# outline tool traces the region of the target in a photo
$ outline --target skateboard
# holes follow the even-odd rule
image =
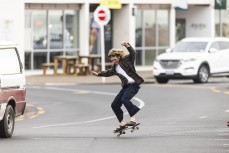
[[[119,137],[124,134],[126,134],[127,129],[128,130],[132,130],[131,131],[132,134],[135,130],[139,130],[139,127],[140,123],[137,123],[133,126],[128,126],[124,129],[118,132],[115,132],[116,135],[117,133],[117,137]]]

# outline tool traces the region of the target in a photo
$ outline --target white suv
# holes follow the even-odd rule
[[[12,43],[6,42],[0,42],[0,137],[5,138],[11,137],[13,134],[15,121],[15,117],[21,115],[23,115],[25,108],[26,104],[25,97],[26,93],[25,86],[25,77],[22,65],[18,51],[16,45]]]
[[[229,76],[229,38],[202,38],[196,37],[198,38],[187,38],[183,39],[177,43],[173,49],[167,49],[166,52],[156,57],[153,66],[153,74],[155,78],[158,83],[167,83],[171,79],[192,79],[196,83],[206,83],[210,76],[216,75],[220,75]]]

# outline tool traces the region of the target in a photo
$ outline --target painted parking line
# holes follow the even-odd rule
[[[221,93],[221,90],[218,89],[214,87],[215,88],[211,88],[212,92],[219,93]]]
[[[29,117],[29,119],[33,119],[39,116],[40,115],[44,114],[45,112],[45,110],[41,107],[37,107],[37,111],[38,109],[37,113]]]
[[[15,121],[22,121],[28,119],[33,119],[45,113],[45,112],[44,108],[40,107],[36,107],[35,105],[30,104],[26,104],[26,107],[30,107],[28,108],[32,110],[30,110],[23,115],[18,117],[16,117]]]

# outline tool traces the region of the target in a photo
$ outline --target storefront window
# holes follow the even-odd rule
[[[78,25],[78,12],[73,10],[66,10],[64,13],[65,17],[65,21],[64,38],[64,48],[77,48],[78,46],[78,28],[79,30]]]
[[[168,46],[169,44],[169,25],[168,21],[169,23],[168,17],[169,19],[169,14],[167,10],[161,10],[157,11],[158,16],[157,14],[158,32],[159,42],[158,40],[159,46]]]
[[[156,22],[155,17],[155,11],[153,10],[147,10],[145,11],[144,12],[144,26],[145,30],[144,28],[145,32],[145,46],[155,46],[155,39],[156,25],[155,20]]]
[[[48,24],[49,31],[49,35],[50,49],[58,49],[63,48],[63,12],[58,10],[59,11],[49,11],[49,26]]]
[[[139,10],[137,11],[136,20],[136,26],[135,35],[136,47],[141,47],[142,45],[142,30],[143,28],[142,23],[143,25],[142,21],[143,17],[142,18],[143,12]]]
[[[79,24],[79,16],[77,10],[26,10],[25,13],[25,69],[41,69],[42,63],[48,63],[53,62],[54,56],[61,55],[78,55],[79,47],[78,42],[79,28],[78,30]]]
[[[35,52],[33,56],[34,65],[32,66],[36,69],[41,69],[42,62],[43,63],[45,63],[47,59],[47,52]]]
[[[153,65],[153,59],[154,61],[156,51],[154,50],[146,50],[145,53],[145,65]]]
[[[219,11],[220,10],[215,10],[215,34],[216,36],[229,37],[229,20],[228,16],[229,14],[229,10],[221,10],[221,14]]]
[[[136,48],[138,57],[136,60],[136,65],[141,65],[143,66],[148,65],[152,65],[155,58],[158,55],[169,46],[169,11],[167,10],[153,10],[145,9],[147,10],[141,9],[143,10],[138,10],[136,16],[136,32],[135,36],[136,44]]]
[[[33,11],[31,12],[32,14],[33,30],[32,28],[33,32],[33,48],[36,49],[47,49],[47,18],[46,20],[47,16],[47,11],[43,10],[38,10],[40,11]]]

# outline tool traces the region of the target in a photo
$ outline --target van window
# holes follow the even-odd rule
[[[21,73],[20,67],[20,63],[18,57],[18,56],[15,49],[13,48],[9,48],[11,49],[0,49],[0,74],[12,74]]]

